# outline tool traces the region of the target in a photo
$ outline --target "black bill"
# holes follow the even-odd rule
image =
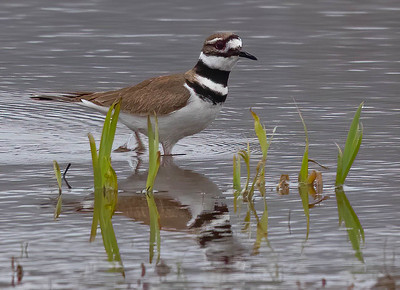
[[[247,58],[253,60],[257,60],[257,58],[251,54],[245,51],[240,51],[239,56],[242,57]]]

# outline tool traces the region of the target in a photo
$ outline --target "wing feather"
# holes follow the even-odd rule
[[[76,92],[57,94],[49,94],[35,95],[31,98],[38,100],[42,100],[68,102],[79,102],[86,100],[98,105],[106,107],[110,107],[115,100],[122,99],[121,110],[127,113],[141,115],[146,115],[155,113],[158,115],[165,115],[184,107],[187,103],[190,97],[190,92],[184,86],[187,77],[191,77],[187,74],[179,74],[157,77],[146,80],[134,86],[124,88],[116,90],[103,92]]]
[[[168,114],[185,106],[190,98],[190,92],[184,87],[185,79],[184,74],[175,74],[177,75],[164,76],[153,78],[142,82],[132,87],[129,87],[113,91],[94,93],[77,97],[80,99],[84,99],[92,102],[95,104],[108,107],[115,101],[121,98],[122,99],[121,110],[132,114],[145,115],[153,113],[160,115]]]

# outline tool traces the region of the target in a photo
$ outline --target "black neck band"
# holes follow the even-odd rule
[[[214,105],[223,103],[226,99],[227,95],[222,95],[219,93],[209,89],[209,88],[201,86],[199,83],[195,82],[191,82],[188,80],[186,80],[186,84],[193,89],[198,96],[203,99],[203,100],[212,102]]]
[[[217,69],[213,69],[204,64],[202,60],[199,60],[196,65],[195,64],[194,70],[197,74],[201,76],[209,79],[214,82],[222,85],[226,87],[228,83],[228,79],[229,77],[230,71],[225,71]]]

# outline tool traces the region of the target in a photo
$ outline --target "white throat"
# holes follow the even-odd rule
[[[217,69],[225,71],[231,71],[237,62],[239,58],[239,56],[235,56],[225,57],[221,56],[205,55],[202,51],[199,58],[207,67],[214,69]]]

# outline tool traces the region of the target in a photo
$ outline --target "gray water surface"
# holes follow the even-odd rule
[[[24,272],[20,289],[154,288],[293,289],[314,289],[323,286],[323,279],[330,290],[352,286],[369,289],[387,277],[387,286],[400,285],[399,247],[400,243],[400,157],[399,143],[400,121],[400,30],[399,5],[397,1],[350,3],[346,1],[200,1],[196,2],[68,1],[33,0],[24,2],[2,0],[0,7],[0,288],[12,287],[11,257],[16,257]],[[87,133],[92,132],[98,141],[104,116],[75,104],[36,102],[29,98],[31,93],[110,90],[134,84],[153,76],[186,71],[196,63],[203,41],[209,34],[220,30],[236,32],[242,37],[245,49],[259,58],[257,62],[241,60],[231,74],[229,97],[220,115],[209,128],[198,134],[181,140],[173,152],[183,154],[161,168],[156,185],[164,229],[161,234],[161,267],[148,263],[148,229],[141,191],[146,175],[147,155],[138,166],[135,152],[113,153],[113,166],[117,173],[121,190],[119,209],[113,221],[127,277],[111,272],[101,239],[89,244],[93,179]],[[269,221],[269,246],[264,241],[258,255],[251,255],[256,233],[254,224],[251,234],[242,232],[245,207],[239,215],[233,212],[232,173],[232,156],[249,142],[254,156],[254,167],[260,154],[254,132],[250,108],[257,112],[270,133],[276,125],[277,131],[269,152],[266,172]],[[356,106],[365,101],[361,119],[364,127],[364,137],[359,154],[346,181],[345,191],[365,230],[364,264],[356,258],[344,228],[339,228],[334,188],[337,152],[335,142],[343,146]],[[331,197],[312,209],[310,239],[304,242],[306,223],[296,182],[304,148],[304,131],[292,98],[301,109],[309,130],[310,157],[330,168],[325,170],[311,164],[311,168],[323,171],[324,194]],[[64,188],[64,207],[59,221],[53,221],[54,202],[58,192],[52,168],[52,160],[57,160],[63,168],[72,162],[67,178],[73,189]],[[290,174],[290,195],[281,196],[274,190],[281,174]],[[226,230],[223,238],[207,241],[208,228],[222,225]],[[114,148],[124,143],[130,134],[128,128],[119,125]],[[263,201],[257,197],[256,206],[261,215]],[[202,227],[191,227],[197,218]],[[212,219],[205,219],[203,213],[212,213]]]

